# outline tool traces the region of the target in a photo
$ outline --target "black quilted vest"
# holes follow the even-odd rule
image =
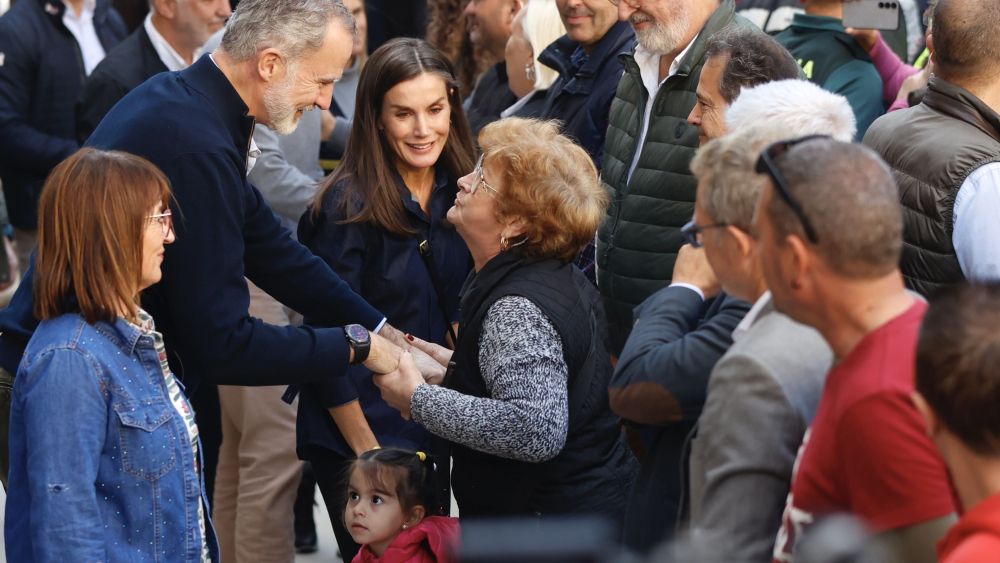
[[[955,199],[966,178],[978,168],[988,163],[1000,161],[1000,116],[972,94],[956,85],[932,76],[927,92],[921,104],[885,115],[875,122],[865,136],[864,143],[879,153],[892,169],[898,188],[903,209],[904,239],[901,268],[907,287],[927,296],[939,287],[965,280],[952,241],[954,222],[953,214]],[[983,244],[996,244],[996,241],[982,241]]]
[[[515,295],[526,298],[539,307],[554,326],[562,341],[564,358],[569,368],[569,427],[565,447],[554,459],[540,463],[531,463],[502,458],[456,444],[452,446],[453,465],[452,484],[463,517],[576,513],[600,513],[620,521],[634,470],[633,462],[608,404],[607,387],[612,369],[606,347],[604,321],[600,300],[595,288],[575,266],[554,260],[531,261],[507,252],[495,257],[478,273],[471,276],[462,297],[460,337],[444,385],[464,394],[479,397],[490,397],[479,367],[479,342],[483,320],[493,303],[502,297]]]

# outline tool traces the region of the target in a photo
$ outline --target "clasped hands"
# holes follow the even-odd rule
[[[394,328],[386,325],[380,334],[371,333],[371,347],[369,356],[364,363],[367,368],[373,372],[373,381],[380,389],[383,399],[406,419],[410,419],[410,400],[417,386],[423,383],[438,385],[443,381],[447,366],[453,352],[442,346],[424,341],[416,337],[404,335]]]

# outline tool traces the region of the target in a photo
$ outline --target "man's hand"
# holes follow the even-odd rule
[[[398,369],[384,375],[373,375],[373,382],[378,386],[385,402],[395,409],[399,411],[403,418],[409,420],[411,416],[410,403],[415,389],[425,381],[414,364],[412,356],[408,351],[403,351],[400,356]]]
[[[368,356],[364,363],[365,367],[377,374],[383,374],[391,372],[397,369],[401,349],[387,339],[373,332],[370,335],[370,351]]]
[[[870,53],[874,47],[880,35],[879,31],[874,29],[846,28],[846,33],[852,36],[859,45],[864,49],[866,53]]]
[[[692,285],[701,289],[706,299],[718,295],[721,291],[721,285],[710,265],[705,254],[704,248],[695,248],[687,243],[680,248],[675,264],[671,282],[676,283],[684,283]]]

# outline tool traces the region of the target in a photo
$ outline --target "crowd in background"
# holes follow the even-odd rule
[[[856,0],[18,0],[0,3],[0,177],[3,189],[0,334],[0,471],[6,491],[5,548],[9,561],[290,561],[317,548],[312,498],[319,487],[344,561],[561,560],[740,561],[990,561],[1000,553],[1000,214],[1000,7],[992,0],[907,0],[869,5],[891,14],[889,25],[848,27]]]

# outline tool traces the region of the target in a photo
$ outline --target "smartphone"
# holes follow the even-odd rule
[[[898,26],[900,6],[898,0],[843,0],[843,26],[852,28],[863,29],[895,30]]]

